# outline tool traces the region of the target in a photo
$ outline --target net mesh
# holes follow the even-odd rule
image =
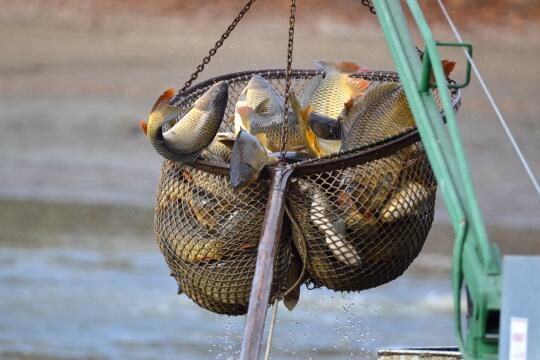
[[[281,297],[298,278],[298,258],[303,259],[308,282],[339,291],[357,291],[384,284],[403,273],[421,250],[433,221],[436,183],[421,143],[419,141],[387,156],[354,166],[293,177],[286,195],[287,211],[276,256],[270,302]],[[270,182],[263,178],[239,192],[232,192],[227,175],[219,175],[170,161],[164,161],[157,193],[155,220],[156,238],[172,274],[185,294],[203,308],[222,314],[237,315],[246,313],[256,263],[258,242],[261,234]],[[231,119],[238,96],[255,73],[269,80],[278,92],[284,94],[285,73],[282,69],[234,74],[214,79],[227,81],[229,86],[228,105],[220,131],[233,131],[234,125]],[[391,136],[402,134],[411,128],[389,122],[375,121],[366,126],[358,150]],[[212,85],[212,80],[191,88],[175,105],[187,111],[195,100]],[[399,81],[397,74],[390,72],[367,72],[356,75],[371,81],[371,85]],[[310,70],[294,70],[290,89],[300,94],[307,79],[322,72]],[[220,150],[206,160],[223,165],[228,162],[228,154]],[[456,109],[460,98],[454,91],[454,102]],[[323,161],[339,160],[339,153]],[[210,146],[207,151],[212,152],[214,148]]]

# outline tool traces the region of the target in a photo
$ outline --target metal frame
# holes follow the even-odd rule
[[[418,56],[400,1],[391,0],[373,0],[375,9],[410,105],[422,140],[448,209],[456,236],[453,256],[452,273],[455,331],[460,349],[465,359],[496,359],[498,350],[498,335],[501,294],[500,288],[501,270],[501,258],[497,247],[489,241],[473,187],[465,154],[455,116],[450,101],[449,92],[437,47],[437,43],[434,39],[417,0],[407,0],[408,7],[420,32],[425,45],[424,60],[424,68]],[[430,92],[429,78],[431,73],[435,75],[436,85],[442,100],[447,122],[445,127]],[[464,284],[467,289],[470,307],[466,334],[464,339],[461,320],[461,294]],[[452,44],[452,46],[460,46],[471,47],[467,44]]]

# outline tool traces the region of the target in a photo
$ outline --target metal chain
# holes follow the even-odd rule
[[[289,120],[288,116],[289,110],[289,99],[291,82],[292,66],[293,57],[294,35],[295,18],[296,6],[296,0],[291,0],[289,23],[288,43],[287,62],[285,91],[284,110],[284,120],[282,124],[281,131],[281,161],[284,161],[284,157],[286,149],[288,138],[288,130]]]
[[[202,62],[197,66],[196,70],[190,77],[190,78],[179,92],[179,93],[183,93],[185,91],[191,86],[193,81],[197,79],[199,73],[203,71],[206,65],[210,62],[211,58],[215,55],[218,49],[222,46],[224,42],[250,8],[251,6],[256,0],[249,0],[244,6],[240,12],[224,33],[222,35],[220,39],[216,42],[214,46],[209,52],[207,56],[203,58]]]
[[[363,5],[369,8],[369,10],[372,14],[376,14],[374,7],[371,1],[372,0],[363,0],[361,1]]]
[[[373,5],[371,0],[361,0],[361,2],[364,6],[368,7],[369,10],[372,14],[376,14],[376,12]],[[422,57],[423,56],[423,52],[417,47],[416,48],[418,56]]]

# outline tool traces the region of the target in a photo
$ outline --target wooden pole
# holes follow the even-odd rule
[[[259,358],[266,314],[269,300],[273,275],[273,268],[275,256],[281,233],[282,227],[285,203],[285,196],[290,177],[293,170],[284,165],[280,164],[275,167],[270,169],[271,181],[262,233],[259,245],[255,272],[250,295],[248,312],[245,325],[240,360],[255,360]]]

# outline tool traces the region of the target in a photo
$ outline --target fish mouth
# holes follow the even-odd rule
[[[232,169],[230,176],[230,180],[233,191],[237,192],[248,186],[253,182],[253,178],[257,177],[253,175],[258,173],[258,171],[248,164],[240,163],[237,170]]]

